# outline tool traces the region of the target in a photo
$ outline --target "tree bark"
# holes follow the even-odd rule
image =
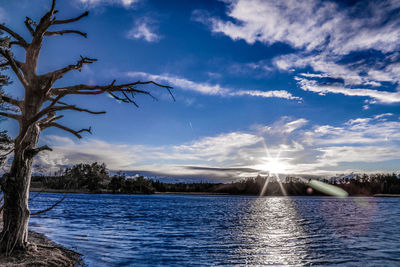
[[[92,95],[107,94],[122,102],[137,105],[134,100],[135,94],[145,94],[153,97],[150,92],[137,89],[138,86],[150,84],[167,89],[175,101],[171,91],[172,87],[159,84],[153,81],[140,81],[123,84],[115,84],[115,80],[109,85],[91,85],[81,84],[58,88],[53,87],[54,83],[72,70],[81,70],[83,64],[94,63],[96,59],[83,57],[75,64],[41,75],[37,75],[36,68],[44,37],[72,33],[79,34],[86,37],[86,34],[79,31],[66,29],[67,30],[49,31],[51,25],[66,24],[77,21],[89,14],[86,12],[75,18],[64,20],[56,20],[55,15],[58,11],[55,10],[56,0],[52,0],[51,8],[40,20],[37,24],[27,17],[25,24],[32,36],[32,41],[28,42],[21,36],[4,25],[0,23],[0,30],[8,34],[12,41],[9,46],[0,45],[0,59],[5,60],[2,66],[10,66],[13,72],[21,83],[25,90],[24,100],[19,100],[6,96],[1,99],[7,103],[16,107],[20,113],[8,112],[0,112],[0,116],[18,120],[20,132],[14,143],[14,158],[10,172],[4,175],[0,182],[4,195],[3,222],[3,229],[0,235],[0,252],[11,254],[14,250],[27,250],[28,223],[30,215],[28,200],[31,177],[33,158],[37,153],[43,150],[50,149],[46,146],[37,148],[38,139],[41,131],[50,127],[55,127],[73,134],[80,139],[82,131],[91,133],[90,129],[73,130],[55,121],[64,116],[57,116],[57,112],[68,110],[97,114],[101,114],[106,112],[97,112],[59,101],[64,97],[70,95]],[[15,59],[10,49],[12,44],[17,45],[25,49],[25,62],[21,62]]]
[[[17,250],[26,250],[28,244],[27,240],[28,236],[28,224],[30,216],[30,212],[28,204],[33,158],[34,154],[32,154],[37,144],[40,130],[34,123],[28,130],[21,143],[18,145],[19,138],[17,138],[16,142],[14,158],[10,172],[4,175],[2,181],[2,189],[4,193],[3,225],[3,229],[0,235],[0,251],[8,255]]]

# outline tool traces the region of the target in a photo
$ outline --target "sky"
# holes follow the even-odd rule
[[[400,1],[297,1],[225,0],[221,1],[105,0],[71,0],[57,2],[58,19],[72,18],[89,9],[90,15],[66,27],[88,33],[87,39],[73,34],[45,38],[39,60],[38,73],[44,73],[76,62],[80,55],[99,59],[95,64],[85,65],[81,72],[71,72],[56,83],[57,87],[82,83],[89,84],[108,84],[115,79],[120,83],[150,80],[173,87],[174,102],[166,90],[152,86],[144,86],[140,88],[151,91],[158,100],[142,95],[137,96],[138,107],[121,103],[105,95],[67,98],[69,102],[81,107],[107,111],[106,115],[93,115],[66,111],[61,123],[75,129],[92,127],[93,135],[85,134],[82,140],[58,129],[45,129],[40,138],[40,143],[50,145],[55,151],[38,155],[35,164],[51,171],[82,162],[105,162],[110,170],[156,173],[162,175],[209,177],[223,180],[268,173],[331,175],[355,172],[398,172],[400,164],[400,52]],[[37,21],[50,8],[51,0],[0,0],[0,20],[26,38],[30,35],[23,25],[26,15]],[[7,92],[21,99],[23,91],[13,75],[14,83],[6,88]],[[11,121],[1,123],[15,137],[18,125]],[[23,60],[23,51],[14,50],[16,57]]]

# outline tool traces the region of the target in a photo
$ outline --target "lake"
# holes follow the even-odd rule
[[[400,266],[400,198],[347,198],[341,199],[330,197],[270,197],[195,195],[170,195],[166,194],[146,195],[110,195],[68,194],[67,198],[58,206],[49,212],[31,218],[30,229],[45,234],[51,239],[84,255],[84,262],[89,266],[250,266],[270,265],[291,266]],[[63,196],[62,194],[42,193],[31,201],[32,212],[50,205]]]

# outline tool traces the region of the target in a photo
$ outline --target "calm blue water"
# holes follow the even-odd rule
[[[268,265],[293,266],[326,266],[330,265],[347,266],[400,266],[400,198],[354,198],[338,199],[330,197],[269,197],[186,195],[101,195],[69,194],[67,198],[56,208],[45,214],[31,218],[30,226],[31,230],[44,233],[53,240],[84,255],[84,262],[89,266],[252,266]],[[31,206],[32,211],[49,206],[63,195],[43,193],[32,201]]]

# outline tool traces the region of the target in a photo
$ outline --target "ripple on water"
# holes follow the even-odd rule
[[[399,235],[400,199],[364,198],[297,197],[291,198],[275,197],[173,195],[130,196],[116,195],[94,195],[70,194],[59,206],[47,213],[31,218],[30,229],[46,234],[54,240],[83,254],[85,262],[90,266],[163,266],[170,265],[201,266],[219,265],[240,266],[278,265],[301,266],[307,265],[320,266],[335,265],[358,266],[396,266],[400,260],[400,240]],[[63,195],[43,193],[31,203],[32,211],[48,206]]]

